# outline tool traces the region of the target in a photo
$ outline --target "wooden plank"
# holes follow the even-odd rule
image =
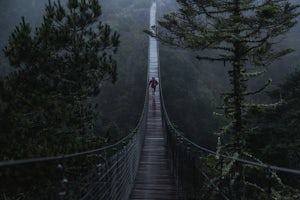
[[[133,190],[130,196],[130,200],[153,200],[157,199],[162,200],[175,200],[179,199],[178,191],[176,186],[174,177],[172,175],[169,165],[170,162],[167,156],[167,149],[165,143],[164,132],[162,122],[162,114],[160,106],[154,106],[154,104],[160,104],[159,94],[157,93],[155,97],[155,102],[151,102],[151,97],[148,111],[147,118],[146,134],[144,140],[144,146],[142,152],[138,171]]]
[[[142,152],[136,179],[133,190],[130,196],[130,200],[175,200],[179,199],[177,188],[169,166],[170,161],[168,159],[164,135],[161,106],[160,93],[159,87],[158,86],[154,97],[151,91],[149,91],[149,102],[147,112],[146,133],[145,131],[144,146]],[[157,49],[158,45],[155,39],[150,37],[149,50],[149,59],[148,76],[150,80],[153,77],[158,77],[159,70],[158,65],[159,62]],[[154,16],[156,6],[151,6],[150,23],[155,23],[155,14]]]

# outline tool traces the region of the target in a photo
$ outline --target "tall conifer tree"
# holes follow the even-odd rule
[[[90,133],[97,114],[94,103],[91,97],[97,94],[102,81],[110,80],[115,83],[117,74],[116,62],[113,58],[119,45],[119,35],[111,30],[110,26],[99,21],[102,12],[98,0],[68,0],[64,6],[59,2],[48,1],[41,25],[33,31],[29,24],[23,18],[11,35],[4,51],[11,64],[17,69],[1,81],[1,96],[3,106],[1,110],[5,113],[5,117],[1,118],[1,132],[8,137],[21,136],[27,138],[38,138],[45,135],[74,134],[85,136]]]
[[[260,92],[265,86],[259,90],[251,92],[247,90],[247,81],[252,77],[259,75],[264,71],[263,67],[267,66],[275,60],[291,52],[291,49],[286,49],[276,50],[273,48],[275,43],[296,24],[297,11],[298,5],[294,5],[286,0],[177,0],[179,7],[178,11],[165,15],[163,20],[159,22],[159,27],[157,33],[147,32],[156,37],[162,42],[179,47],[193,50],[198,52],[197,58],[201,60],[218,61],[231,66],[228,72],[230,80],[231,90],[223,94],[222,93],[224,116],[232,122],[219,133],[220,137],[230,138],[231,139],[220,147],[221,152],[228,154],[235,157],[245,158],[247,152],[244,152],[246,135],[249,134],[245,117],[247,110],[246,97]],[[234,186],[236,190],[235,199],[243,199],[244,191],[244,169],[240,164],[236,163],[230,171],[234,181]],[[257,67],[255,71],[250,71],[247,66]]]

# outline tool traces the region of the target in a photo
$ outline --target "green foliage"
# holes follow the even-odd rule
[[[190,49],[197,52],[197,57],[199,60],[220,61],[231,64],[228,73],[231,88],[229,91],[222,94],[223,103],[222,107],[225,118],[230,121],[230,126],[220,132],[219,136],[223,138],[220,148],[221,152],[241,158],[245,157],[246,136],[250,134],[247,126],[246,115],[248,108],[246,101],[247,97],[263,90],[266,86],[254,92],[249,92],[247,83],[250,77],[259,73],[251,72],[251,76],[249,76],[247,65],[253,65],[256,67],[262,67],[268,65],[277,59],[291,52],[291,49],[274,50],[274,44],[281,38],[279,37],[288,32],[296,23],[295,19],[299,14],[297,11],[298,5],[293,5],[286,0],[254,1],[256,0],[244,1],[235,0],[227,1],[207,1],[185,0],[178,0],[179,10],[164,16],[164,20],[159,23],[162,28],[158,29],[158,33],[146,32],[149,34],[156,37],[165,43],[175,46]],[[230,175],[234,181],[233,188],[235,199],[240,199],[245,193],[245,186],[244,167],[237,163],[230,168]],[[208,50],[214,51],[216,53],[211,55]]]
[[[42,24],[33,31],[23,17],[21,22],[10,36],[8,44],[4,51],[11,64],[17,69],[1,81],[2,92],[1,101],[4,106],[1,121],[1,138],[3,148],[6,149],[5,159],[20,158],[32,156],[43,156],[51,154],[59,154],[79,150],[68,145],[60,146],[65,142],[73,142],[76,147],[76,136],[83,139],[94,135],[93,128],[97,114],[92,99],[99,91],[100,83],[107,80],[116,81],[116,62],[113,58],[119,44],[119,35],[111,30],[110,26],[98,21],[101,14],[101,8],[97,0],[87,1],[73,1],[69,0],[67,9],[58,2],[49,2],[45,10]],[[11,143],[19,145],[11,147]],[[84,144],[81,149],[86,149]]]
[[[258,158],[265,162],[275,165],[298,169],[300,166],[299,154],[300,148],[300,135],[299,137],[300,123],[299,121],[300,117],[300,95],[299,91],[300,85],[300,73],[298,70],[289,75],[283,83],[278,85],[278,87],[269,93],[270,96],[273,100],[281,102],[276,106],[257,109],[252,109],[249,115],[249,123],[256,127],[247,139],[247,148]],[[292,186],[299,184],[297,177],[290,177],[285,174],[280,174],[284,182]]]
[[[105,1],[101,2],[101,6],[102,10],[101,21],[109,24],[111,28],[121,34],[120,39],[123,42],[119,44],[118,53],[114,57],[118,64],[117,74],[119,80],[113,84],[109,82],[101,82],[101,92],[91,101],[98,105],[94,110],[99,112],[97,120],[93,129],[95,133],[104,136],[111,123],[116,123],[119,128],[121,137],[128,133],[135,127],[141,112],[143,104],[145,89],[146,75],[148,42],[148,38],[141,30],[145,29],[148,25],[149,10],[150,2],[146,0],[116,0],[112,1]],[[13,29],[13,24],[17,24],[22,15],[26,16],[26,22],[30,23],[34,30],[34,26],[40,26],[43,20],[42,13],[42,9],[48,0],[30,0],[30,2],[25,2],[21,0],[2,1],[0,6],[1,14],[0,25],[2,28],[1,37],[2,43],[7,43],[8,35]],[[6,75],[8,71],[12,69],[6,61],[1,63],[0,76]],[[68,1],[61,1],[63,5]],[[5,74],[1,74],[3,71]]]

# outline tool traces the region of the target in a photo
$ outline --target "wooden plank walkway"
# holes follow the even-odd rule
[[[179,199],[174,177],[171,175],[171,171],[169,167],[169,163],[165,144],[165,140],[163,131],[161,107],[159,95],[157,90],[156,96],[152,97],[151,93],[149,96],[149,105],[147,117],[147,124],[145,137],[144,142],[144,146],[142,152],[140,163],[137,175],[135,182],[134,188],[130,197],[131,200],[151,199],[170,200],[174,200]]]
[[[179,199],[174,177],[172,176],[169,164],[163,129],[160,95],[159,87],[157,87],[155,95],[153,97],[149,88],[149,103],[147,115],[147,123],[144,141],[144,146],[142,152],[134,187],[130,197],[131,200],[159,200],[175,200]],[[158,48],[156,39],[150,37],[149,42],[149,59],[148,76],[149,80],[154,77],[160,82],[158,74]],[[156,3],[154,2],[150,11],[150,28],[157,23],[155,23],[156,7]]]

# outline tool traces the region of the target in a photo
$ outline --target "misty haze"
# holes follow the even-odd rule
[[[0,169],[0,200],[24,199],[101,199],[105,200],[170,199],[212,200],[225,199],[236,200],[269,199],[295,200],[300,199],[300,48],[299,0],[212,0],[208,1],[184,0],[0,0],[0,7]]]

